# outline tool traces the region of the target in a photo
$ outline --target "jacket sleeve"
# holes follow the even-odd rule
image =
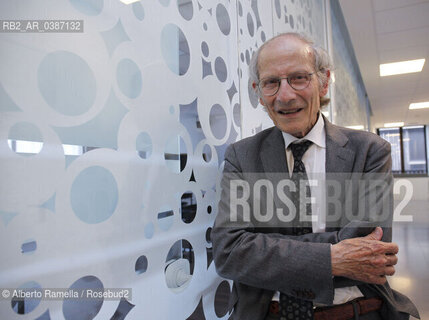
[[[359,175],[359,182],[365,184],[364,192],[359,198],[357,207],[354,211],[360,211],[360,207],[364,208],[365,215],[364,219],[354,220],[339,232],[339,241],[350,238],[358,237],[362,237],[372,232],[375,226],[380,226],[383,230],[383,236],[382,241],[388,242],[392,241],[393,200],[393,176],[391,170],[391,148],[388,142],[378,137],[371,135],[372,140],[368,147],[364,153],[365,157],[364,166]],[[366,284],[362,282],[342,277],[334,277],[334,288]],[[370,284],[373,287],[382,287],[382,286]],[[357,194],[361,191],[355,190],[353,194]]]
[[[383,182],[383,186],[381,190],[374,190],[370,188],[369,193],[376,193],[377,197],[371,205],[378,205],[378,211],[372,213],[369,219],[370,221],[374,221],[380,220],[380,225],[383,229],[383,236],[382,241],[388,242],[392,241],[393,204],[393,187],[394,179],[391,171],[392,167],[391,151],[391,147],[390,143],[381,138],[377,137],[377,143],[371,144],[365,163],[364,176],[366,180],[371,180],[375,179]]]

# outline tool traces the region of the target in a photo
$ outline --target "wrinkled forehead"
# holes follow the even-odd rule
[[[303,63],[307,63],[312,64],[314,59],[313,52],[310,46],[306,43],[301,40],[291,36],[282,36],[284,37],[279,37],[272,40],[265,45],[260,52],[258,64],[260,66],[264,61],[269,60],[276,60],[280,61],[290,59],[294,59]]]

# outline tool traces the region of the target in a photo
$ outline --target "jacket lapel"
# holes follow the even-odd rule
[[[273,174],[274,173],[288,173],[288,169],[286,159],[286,154],[284,140],[281,131],[276,127],[274,127],[270,135],[269,134],[262,144],[260,152],[261,161],[263,166],[264,172]]]
[[[291,234],[292,229],[290,224],[286,224],[277,219],[276,210],[278,209],[282,209],[288,212],[285,204],[281,201],[276,192],[279,182],[284,179],[289,179],[289,177],[284,140],[281,132],[276,126],[261,145],[260,156],[265,178],[269,180],[273,185],[273,194],[271,199],[274,199],[274,210],[273,220],[271,218],[269,232],[277,232],[287,234]],[[286,190],[285,191],[290,199],[292,197],[287,193],[290,191]],[[288,228],[284,227],[288,226]]]
[[[352,172],[355,155],[355,152],[347,147],[348,139],[346,135],[336,126],[332,124],[325,118],[326,140],[326,160],[325,171],[328,176],[331,173],[345,173],[349,174]]]
[[[355,156],[355,152],[347,146],[349,140],[347,136],[342,132],[340,128],[332,124],[325,119],[326,137],[326,163],[325,167],[326,177],[326,181],[331,180],[339,182],[343,187],[341,194],[341,198],[340,202],[344,204],[345,202],[346,186],[345,181],[351,178]],[[331,221],[327,218],[326,227],[326,231],[332,231],[337,230],[340,226],[345,224],[346,220],[345,215],[342,215],[340,221],[335,220]],[[328,208],[326,214],[329,215]]]

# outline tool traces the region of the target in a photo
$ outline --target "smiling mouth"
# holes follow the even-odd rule
[[[302,108],[296,108],[298,109],[284,110],[279,110],[278,113],[284,115],[296,114],[297,113],[304,109]]]

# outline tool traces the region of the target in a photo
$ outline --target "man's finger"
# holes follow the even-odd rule
[[[386,254],[396,255],[398,253],[399,249],[397,244],[395,243],[383,243],[385,244],[384,249]]]
[[[396,265],[398,261],[398,259],[396,255],[386,255],[387,262],[386,265],[391,266]]]
[[[383,235],[383,231],[381,227],[376,227],[371,233],[364,237],[363,238],[370,240],[376,240],[380,241]]]
[[[385,271],[385,275],[392,276],[395,274],[395,268],[393,266],[390,266],[386,267]]]

